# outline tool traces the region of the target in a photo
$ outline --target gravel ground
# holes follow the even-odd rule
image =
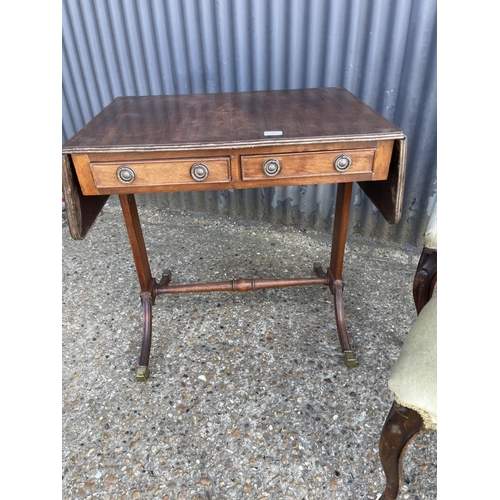
[[[327,287],[317,286],[265,290],[253,292],[167,295],[159,296],[153,309],[153,340],[150,364],[151,376],[147,383],[136,382],[135,374],[141,343],[141,313],[138,282],[119,205],[107,205],[84,241],[72,241],[63,217],[62,400],[62,498],[67,499],[204,499],[378,499],[385,483],[378,455],[378,436],[392,401],[386,385],[389,372],[415,315],[411,287],[419,250],[351,235],[348,240],[344,274],[347,326],[360,367],[345,368],[337,338],[332,298]],[[166,268],[173,270],[172,284],[258,277],[311,277],[313,261],[328,265],[331,235],[321,232],[139,207],[153,274],[159,279]],[[436,499],[437,434],[430,432],[419,435],[408,448],[404,464],[403,499],[424,500]]]

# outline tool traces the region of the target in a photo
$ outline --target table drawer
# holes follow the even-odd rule
[[[324,177],[331,175],[332,177],[356,175],[366,173],[370,174],[373,170],[375,149],[368,149],[309,152],[301,153],[269,155],[250,155],[241,157],[241,170],[242,180],[260,180],[272,178],[280,179],[293,178],[297,179],[304,178]]]
[[[134,187],[147,187],[173,185],[194,185],[220,183],[230,181],[229,157],[212,157],[210,158],[200,158],[146,160],[139,161],[135,160],[127,161],[91,162],[90,166],[95,185],[99,189]]]

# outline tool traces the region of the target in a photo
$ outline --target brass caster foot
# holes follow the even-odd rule
[[[150,372],[147,366],[140,366],[137,368],[136,375],[136,381],[140,382],[144,382],[148,380]]]
[[[358,361],[353,351],[346,350],[345,352],[344,350],[344,362],[347,367],[357,367],[358,365]]]

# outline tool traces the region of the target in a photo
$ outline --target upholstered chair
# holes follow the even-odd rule
[[[424,240],[424,245],[414,279],[413,292],[417,313],[417,317],[405,339],[398,358],[391,370],[388,385],[394,399],[393,403],[382,430],[379,443],[379,453],[386,480],[386,488],[379,500],[394,500],[398,497],[401,485],[404,452],[413,438],[420,433],[427,430],[437,430],[437,293],[434,289],[437,281],[437,213],[435,208],[430,218]]]

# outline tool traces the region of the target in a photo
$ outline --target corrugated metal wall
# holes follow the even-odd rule
[[[421,245],[423,232],[436,197],[436,0],[106,0],[63,0],[62,21],[63,49],[63,143],[118,95],[176,94],[343,86],[402,129],[410,141],[403,219],[395,226],[388,225],[356,184],[353,195],[351,218],[352,230],[367,235],[391,239],[398,242]],[[336,187],[327,185],[195,193],[148,195],[138,197],[139,202],[177,209],[220,214],[331,230]]]

